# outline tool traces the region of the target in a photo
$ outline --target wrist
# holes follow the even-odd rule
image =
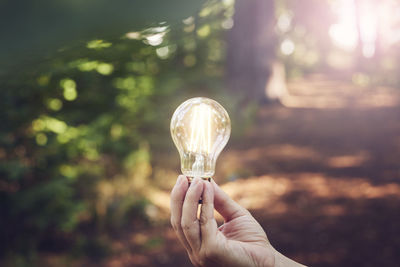
[[[274,256],[274,267],[304,267],[306,266],[299,263],[298,263],[285,256],[272,247],[272,249]]]
[[[263,260],[261,261],[259,261],[256,265],[256,266],[269,267],[275,267],[276,262],[276,258],[275,254],[276,252],[275,250],[269,242],[268,243],[264,252],[263,257],[261,257],[259,258]]]
[[[274,263],[273,267],[284,267],[281,264],[281,258],[282,254],[279,253],[276,249],[271,246],[273,252],[274,258]]]

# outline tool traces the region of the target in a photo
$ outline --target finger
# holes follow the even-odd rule
[[[227,222],[236,218],[242,216],[249,214],[247,210],[246,209],[242,207],[233,200],[212,180],[211,183],[214,189],[214,204],[215,208],[222,216],[226,222]]]
[[[184,200],[188,187],[188,182],[186,176],[180,175],[177,180],[176,184],[173,189],[171,193],[171,200],[170,204],[171,212],[171,223],[180,241],[188,252],[191,253],[191,247],[187,241],[182,229],[181,224],[182,212],[182,208]]]
[[[198,251],[200,248],[201,239],[200,241],[200,231],[199,222],[197,218],[198,203],[203,192],[204,182],[200,178],[196,177],[192,182],[186,194],[183,205],[182,212],[182,216],[181,225],[185,236],[193,251]]]
[[[214,241],[218,230],[216,221],[214,217],[214,190],[212,184],[208,182],[204,182],[204,190],[202,195],[203,203],[201,207],[200,219],[201,243],[202,246],[210,246],[210,243]]]

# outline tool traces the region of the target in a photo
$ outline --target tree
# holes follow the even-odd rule
[[[275,5],[273,0],[253,0],[249,1],[243,0],[237,0],[235,4],[234,25],[228,37],[227,72],[227,81],[229,88],[238,95],[243,98],[244,103],[251,101],[264,101],[266,98],[265,89],[268,79],[271,74],[271,67],[275,53],[276,39],[274,31],[275,17]]]

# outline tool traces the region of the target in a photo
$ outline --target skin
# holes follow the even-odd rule
[[[263,229],[247,210],[240,206],[234,201],[212,180],[211,182],[205,181],[199,178],[194,178],[190,186],[185,176],[180,175],[171,193],[171,223],[180,241],[185,248],[193,265],[201,267],[228,266],[234,267],[245,266],[282,267],[297,267],[302,265],[293,261],[276,251],[270,243]],[[219,228],[214,217],[214,209],[218,211],[223,217],[225,221]],[[203,203],[200,208],[200,213],[199,218],[197,214],[199,202],[201,198]]]

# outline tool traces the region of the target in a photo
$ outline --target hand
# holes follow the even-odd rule
[[[192,263],[196,266],[257,266],[270,267],[277,266],[281,261],[279,255],[282,256],[273,249],[263,229],[248,211],[229,198],[229,196],[222,191],[214,181],[208,182],[196,177],[189,186],[186,176],[180,175],[173,189],[171,195],[171,222],[173,227],[177,234],[180,241],[186,249]],[[225,223],[218,228],[214,215],[214,207],[223,216]],[[201,210],[199,218],[197,217],[198,203],[201,196],[202,200]]]

